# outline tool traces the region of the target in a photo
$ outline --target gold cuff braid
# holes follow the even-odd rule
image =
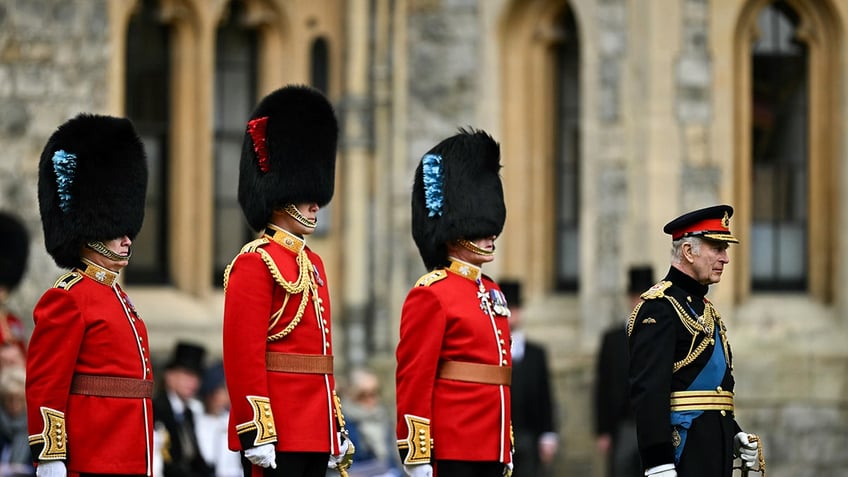
[[[430,420],[425,418],[420,417],[407,414],[404,417],[407,425],[408,435],[406,441],[398,441],[398,446],[400,450],[408,450],[403,463],[407,465],[430,463],[431,459],[431,454],[433,445],[430,432]]]
[[[63,460],[67,458],[67,438],[64,413],[47,407],[40,407],[42,417],[43,425],[41,434],[30,435],[28,439],[30,446],[44,445],[38,456],[38,460],[43,461]]]
[[[253,410],[253,420],[239,425],[236,428],[239,434],[256,430],[256,437],[253,445],[258,446],[263,444],[272,443],[277,441],[277,433],[274,424],[274,420],[269,398],[257,396],[246,396]]]

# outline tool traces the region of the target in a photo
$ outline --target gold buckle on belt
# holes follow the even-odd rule
[[[726,411],[734,411],[734,406],[733,399],[734,393],[727,391],[716,391],[702,390],[700,391],[677,391],[671,393],[671,411],[675,412],[686,411],[707,411],[711,410]]]

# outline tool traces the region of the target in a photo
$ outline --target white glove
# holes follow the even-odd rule
[[[62,461],[40,461],[37,466],[36,471],[36,477],[67,477],[67,469],[65,463]]]
[[[657,466],[650,468],[645,471],[645,476],[656,477],[678,477],[675,469],[674,464],[665,464],[663,465]]]
[[[512,462],[505,464],[503,473],[503,477],[511,477],[513,472],[514,466]]]
[[[404,470],[406,474],[410,477],[433,477],[433,470],[432,465],[428,464],[417,464],[415,465],[404,465]]]
[[[734,437],[734,448],[738,456],[743,462],[746,467],[753,468],[758,460],[758,441],[750,442],[747,433],[743,432],[739,432]]]
[[[276,469],[276,452],[274,444],[264,444],[259,446],[247,449],[244,452],[246,458],[254,465],[260,466],[260,467]]]
[[[333,469],[341,467],[347,469],[352,462],[354,451],[355,453],[355,447],[348,437],[338,431],[337,436],[340,443],[340,449],[339,454],[331,454],[328,463],[328,468]],[[343,462],[345,465],[342,466]]]

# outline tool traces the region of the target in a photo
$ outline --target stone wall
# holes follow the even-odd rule
[[[21,287],[10,300],[10,309],[23,316],[26,323],[36,300],[60,273],[44,250],[37,200],[37,174],[39,157],[46,140],[59,124],[81,112],[102,112],[107,101],[107,71],[111,53],[109,47],[106,0],[0,0],[0,143],[0,209],[20,214],[33,238],[28,268]]]

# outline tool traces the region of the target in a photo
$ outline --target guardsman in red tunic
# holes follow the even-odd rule
[[[305,86],[287,86],[268,95],[259,103],[248,123],[241,160],[238,197],[248,224],[262,236],[244,246],[224,273],[225,299],[223,332],[224,368],[231,401],[229,448],[243,453],[246,476],[324,477],[328,466],[345,470],[352,457],[353,447],[345,436],[343,421],[334,383],[330,298],[323,260],[306,245],[306,237],[316,229],[318,209],[329,202],[333,193],[338,128],[333,108],[321,92]]]
[[[500,176],[499,145],[484,131],[462,130],[458,134],[442,141],[423,157],[415,173],[412,201],[413,237],[429,273],[420,278],[408,294],[403,307],[396,356],[397,439],[400,455],[406,472],[413,477],[499,477],[512,473],[512,448],[510,387],[511,371],[510,336],[507,303],[497,284],[482,272],[481,267],[494,259],[495,239],[502,231],[506,213]]]
[[[10,295],[19,285],[26,267],[29,249],[29,235],[25,227],[17,217],[7,212],[0,212],[0,347],[11,345],[17,347],[25,356],[26,348],[26,331],[21,320],[6,307],[6,302]]]
[[[41,298],[32,312],[35,324],[28,352],[26,393],[30,444],[39,477],[85,476],[98,474],[151,476],[153,421],[151,396],[153,385],[146,327],[118,282],[119,272],[129,263],[132,242],[142,226],[147,178],[146,160],[142,144],[129,119],[82,114],[61,125],[46,143],[39,164],[38,194],[46,248],[58,266],[68,269]]]

